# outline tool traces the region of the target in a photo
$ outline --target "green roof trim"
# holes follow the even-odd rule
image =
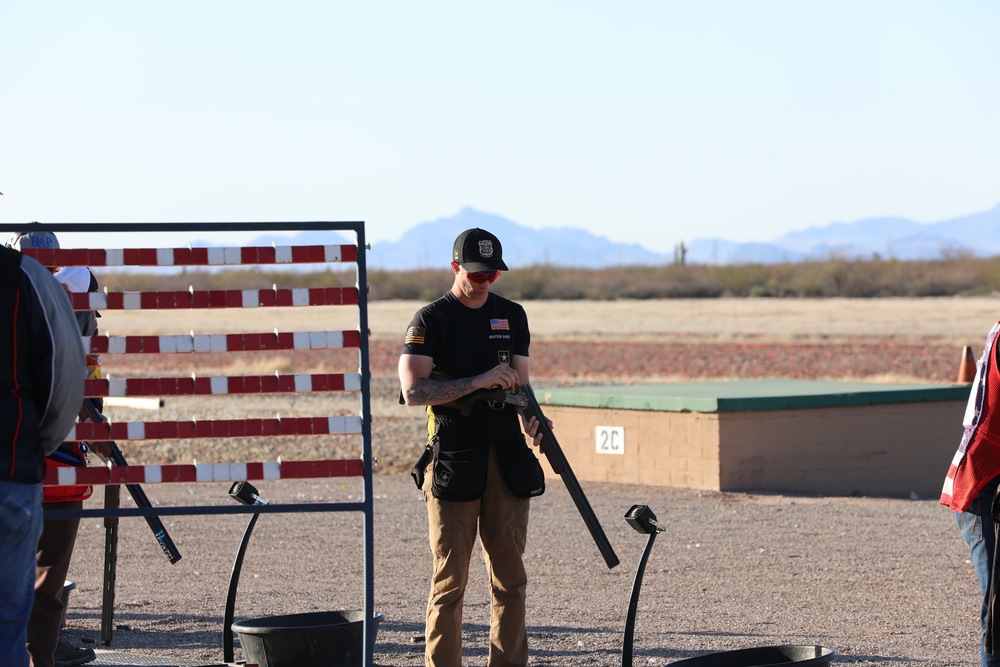
[[[599,386],[541,389],[536,392],[541,403],[546,405],[611,409],[707,413],[780,410],[968,400],[970,384],[941,385],[789,380],[727,381]]]

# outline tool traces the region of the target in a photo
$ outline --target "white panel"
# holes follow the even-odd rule
[[[361,378],[360,373],[344,373],[344,382],[345,390],[352,391],[360,390],[361,386]]]
[[[161,353],[175,353],[177,350],[179,336],[167,335],[159,336],[159,344]]]
[[[108,354],[124,354],[126,350],[126,338],[122,336],[110,336],[108,339]],[[161,350],[162,348],[162,340],[161,342]]]
[[[123,294],[123,301],[124,309],[129,310],[134,310],[141,309],[141,293],[135,292],[127,292]]]
[[[307,374],[295,374],[295,387],[297,392],[308,392],[312,391],[312,377]]]
[[[259,290],[241,290],[242,300],[242,307],[247,308],[255,308],[259,306]]]
[[[177,336],[176,341],[176,346],[177,352],[192,352],[194,348],[194,338],[193,334],[188,336]]]
[[[222,265],[225,261],[225,249],[221,248],[208,248],[208,263],[211,265]]]
[[[357,416],[350,416],[346,418],[347,424],[345,431],[348,433],[362,433],[362,419],[359,415]]]
[[[108,249],[106,252],[106,266],[124,266],[124,249]]]
[[[342,416],[332,416],[328,418],[328,430],[330,434],[341,434],[346,432],[346,418]]]

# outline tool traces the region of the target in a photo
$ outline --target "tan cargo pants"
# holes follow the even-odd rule
[[[434,570],[426,612],[425,651],[425,667],[462,667],[462,614],[471,556],[478,529],[490,582],[491,598],[490,643],[487,667],[525,667],[528,659],[527,635],[525,623],[526,575],[522,557],[525,549],[529,507],[529,500],[517,498],[509,494],[500,472],[495,448],[491,448],[486,491],[478,501],[452,502],[434,499],[430,491],[432,472],[426,473],[423,491],[428,511],[430,547],[434,557]]]

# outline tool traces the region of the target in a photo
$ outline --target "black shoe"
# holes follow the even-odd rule
[[[96,660],[96,654],[94,650],[90,648],[76,647],[68,640],[60,636],[54,655],[54,663],[55,667],[74,667],[88,663]]]

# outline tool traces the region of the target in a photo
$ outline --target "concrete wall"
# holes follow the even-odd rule
[[[938,497],[943,479],[960,438],[964,400],[830,408],[718,413],[672,412],[545,406],[546,415],[553,421],[557,438],[579,479],[723,491],[763,491],[830,495],[907,496],[915,492],[921,499]],[[624,427],[624,454],[597,453],[597,427]],[[554,476],[546,464],[546,474]]]

